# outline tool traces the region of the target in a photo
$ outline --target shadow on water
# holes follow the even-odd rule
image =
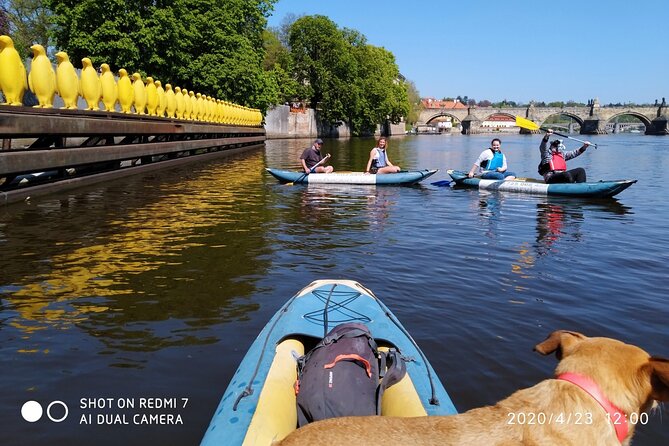
[[[200,333],[201,328],[241,318],[258,307],[256,303],[244,303],[243,298],[253,294],[255,277],[262,276],[268,264],[262,223],[252,215],[262,213],[263,193],[253,193],[239,199],[236,190],[246,187],[250,181],[258,181],[257,165],[260,153],[236,160],[222,175],[214,169],[196,169],[183,177],[183,170],[139,177],[88,190],[79,191],[64,198],[41,200],[19,214],[12,223],[0,226],[6,266],[3,271],[6,282],[0,286],[5,308],[16,315],[5,323],[28,337],[45,329],[67,329],[76,326],[107,346],[106,355],[116,350],[149,351],[172,346],[217,342],[217,338]],[[26,352],[42,351],[38,335]],[[77,239],[72,239],[72,228],[77,228]]]

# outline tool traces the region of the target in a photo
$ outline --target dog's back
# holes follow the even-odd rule
[[[613,423],[625,421],[605,411],[597,400],[582,388],[569,381],[560,379],[548,379],[530,388],[520,390],[493,406],[474,409],[460,415],[441,417],[400,418],[390,417],[349,417],[330,419],[308,425],[294,432],[281,442],[281,446],[308,445],[344,446],[372,444],[417,446],[438,445],[562,445],[619,446],[621,442]],[[589,338],[579,333],[566,331],[555,331],[534,349],[545,356],[554,352],[560,361],[556,369],[557,376],[569,373],[587,377],[599,386],[603,395],[616,407],[622,411],[621,417],[634,418],[651,408],[655,401],[669,401],[669,361],[662,358],[653,358],[640,348],[607,338]],[[634,432],[634,424],[629,424],[623,441],[629,442]]]

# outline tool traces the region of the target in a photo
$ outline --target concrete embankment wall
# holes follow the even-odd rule
[[[319,120],[317,111],[310,109],[300,109],[292,112],[290,107],[286,105],[281,105],[273,108],[269,109],[265,118],[265,125],[266,137],[270,139],[293,138],[313,138],[317,137],[334,138],[346,138],[351,136],[350,128],[344,123],[338,126],[333,126],[325,125]]]
[[[331,138],[346,138],[351,136],[351,132],[349,126],[344,123],[338,126],[323,125],[318,118],[317,113],[314,109],[301,109],[298,111],[291,111],[290,107],[286,105],[281,105],[268,110],[265,120],[265,125],[266,137],[270,139],[293,138],[314,138],[318,137]],[[405,135],[405,125],[403,121],[398,124],[393,124],[389,123],[384,126],[378,126],[374,135],[378,136],[382,134],[391,135]]]

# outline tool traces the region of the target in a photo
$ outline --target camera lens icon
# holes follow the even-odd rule
[[[48,404],[46,411],[47,416],[52,422],[59,423],[65,420],[69,413],[69,408],[63,401],[55,400]],[[36,401],[32,400],[24,403],[21,409],[21,414],[25,421],[33,423],[41,419],[44,412],[42,405]]]

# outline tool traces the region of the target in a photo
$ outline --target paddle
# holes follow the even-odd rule
[[[308,174],[313,173],[316,168],[320,165],[327,161],[331,156],[332,155],[328,154],[326,156],[313,166],[310,168],[309,172],[305,173],[295,181],[286,183],[286,185],[294,185],[295,183],[299,183],[304,180],[304,179]]]
[[[516,125],[523,128],[530,130],[536,130],[547,131],[534,122],[528,119],[516,116]],[[579,139],[563,134],[553,131],[553,134],[566,138],[574,140],[583,143],[587,142],[586,141]],[[590,144],[596,149],[599,146],[596,144]]]
[[[445,187],[449,186],[453,183],[455,183],[454,181],[448,180],[440,180],[442,181],[432,182],[431,185],[432,185],[440,187]]]

